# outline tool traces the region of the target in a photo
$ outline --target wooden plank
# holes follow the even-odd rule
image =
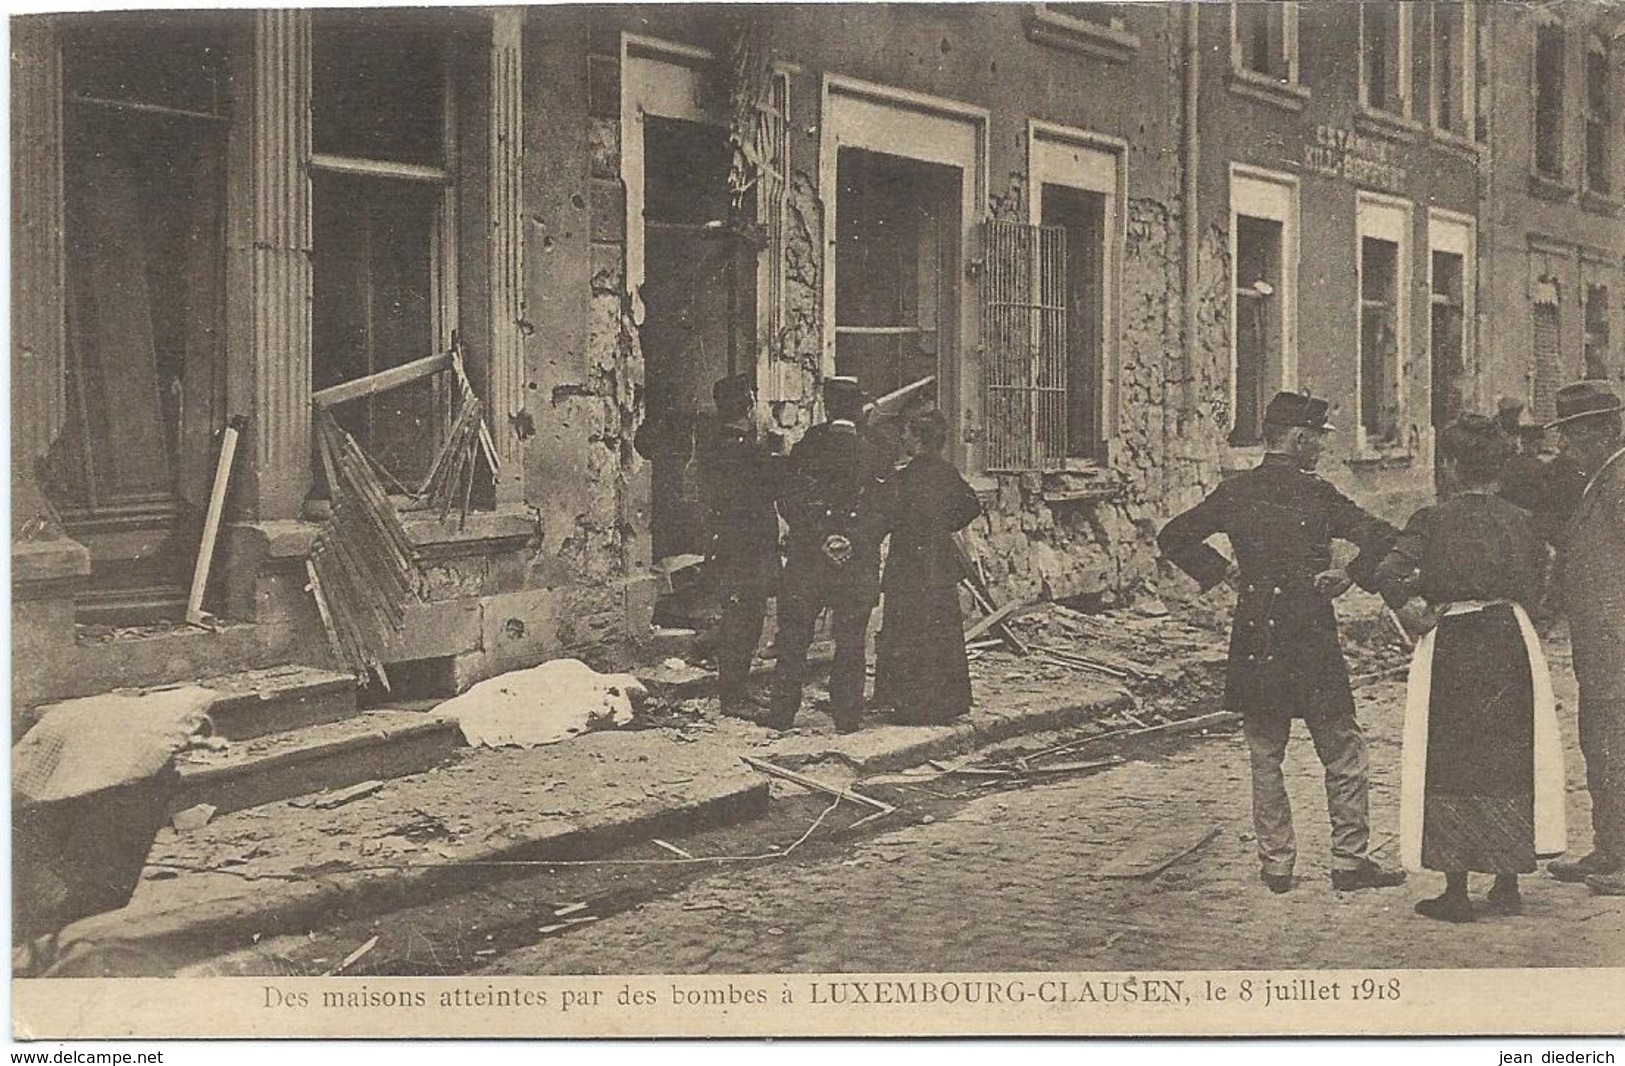
[[[1018,609],[1019,605],[1012,603],[999,608],[972,625],[970,629],[966,630],[964,638],[967,642],[975,640],[990,629],[1002,625],[1011,614]]]
[[[204,620],[203,601],[206,590],[240,433],[247,423],[246,416],[237,415],[232,417],[223,434],[220,455],[210,495],[197,559],[187,602],[186,619],[190,624],[201,625]]]
[[[1091,872],[1091,876],[1099,878],[1132,879],[1154,876],[1181,859],[1195,852],[1217,837],[1222,830],[1221,826],[1216,825],[1194,831],[1183,826],[1162,834],[1139,840],[1105,866]]]
[[[323,153],[312,153],[309,164],[312,170],[334,173],[445,185],[450,183],[449,173],[443,168],[418,164],[400,163]]]
[[[879,813],[888,814],[896,810],[892,806],[848,789],[839,788],[751,756],[740,756],[743,762],[762,773],[792,782],[810,790],[853,802],[871,808]]]
[[[451,353],[439,353],[425,357],[360,378],[317,391],[312,394],[312,403],[319,408],[326,408],[338,404],[368,397],[404,385],[447,369],[451,366]]]

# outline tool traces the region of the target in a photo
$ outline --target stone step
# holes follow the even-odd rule
[[[363,712],[341,720],[268,735],[231,745],[221,752],[191,751],[176,758],[181,780],[171,809],[177,811],[207,803],[222,814],[326,790],[342,788],[373,779],[390,779],[423,772],[441,763],[462,741],[455,721],[416,711],[378,710]]]
[[[236,742],[351,718],[357,714],[357,681],[352,675],[296,664],[251,670],[205,679],[198,684],[221,692],[210,712],[215,734]]]

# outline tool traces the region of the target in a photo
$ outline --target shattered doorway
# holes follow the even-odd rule
[[[725,375],[755,371],[756,251],[740,221],[756,217],[749,196],[737,210],[732,206],[728,181],[731,152],[723,126],[645,115],[643,122],[643,236],[644,281],[640,291],[646,314],[640,331],[645,367],[644,420],[638,434],[638,451],[652,463],[651,554],[658,569],[671,569],[682,556],[705,556],[707,546],[699,451],[714,427],[711,385]],[[659,624],[688,627],[703,622],[715,608],[705,590],[679,576],[655,610]]]
[[[836,272],[835,371],[856,377],[865,394],[876,398],[931,375],[940,376],[944,356],[952,357],[953,323],[957,314],[956,263],[958,253],[960,172],[955,168],[854,148],[839,149]],[[921,400],[935,399],[935,387]]]
[[[134,16],[93,16],[64,34],[64,159],[67,357],[65,378],[68,418],[48,460],[47,486],[69,533],[88,546],[92,562],[91,582],[78,603],[80,620],[122,624],[179,619],[213,472],[215,431],[224,423],[223,313],[225,164],[229,113],[228,31],[204,19],[185,32],[155,30]]]

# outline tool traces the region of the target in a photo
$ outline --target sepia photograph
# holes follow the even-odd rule
[[[1052,1035],[1621,1037],[1625,965],[1625,3],[1614,0],[1145,0],[1123,3],[801,3],[51,10],[9,15],[12,1038]]]

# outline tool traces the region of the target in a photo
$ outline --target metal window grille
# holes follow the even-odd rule
[[[986,223],[983,328],[985,408],[988,471],[1048,470],[1063,466],[1067,453],[1067,329],[1065,229],[1057,226],[1044,227],[997,220]]]
[[[1545,422],[1555,417],[1555,394],[1560,384],[1561,368],[1560,323],[1558,306],[1554,303],[1537,303],[1533,308],[1532,326],[1534,355],[1533,402],[1533,416]]]

